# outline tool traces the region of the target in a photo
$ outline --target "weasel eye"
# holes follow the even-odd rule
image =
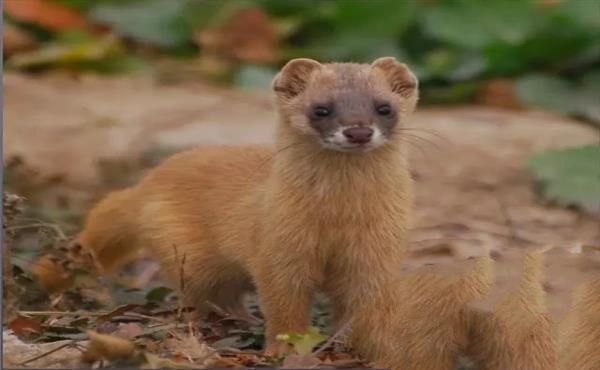
[[[331,115],[331,111],[329,108],[321,106],[316,106],[318,107],[313,108],[313,114],[317,117],[322,118],[327,117]]]
[[[378,114],[382,115],[383,116],[387,116],[391,114],[392,112],[392,108],[387,104],[383,104],[378,106],[377,106],[376,110]]]

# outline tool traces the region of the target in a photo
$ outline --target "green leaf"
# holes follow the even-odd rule
[[[556,111],[567,114],[571,113],[575,109],[575,105],[571,98],[571,93],[569,85],[567,82],[557,77],[541,75],[530,75],[520,79],[516,83],[517,94],[521,102],[530,106],[536,106],[550,110]]]
[[[377,42],[373,42],[373,38],[367,34],[360,34],[349,32],[342,34],[334,34],[329,37],[326,36],[322,37],[309,48],[303,51],[303,54],[316,58],[323,61],[351,61],[368,63],[377,58],[383,56],[392,56],[408,63],[407,59],[404,53],[392,38],[379,38]]]
[[[571,84],[557,77],[540,75],[531,75],[518,80],[516,84],[517,94],[520,100],[527,105],[534,106],[579,117],[600,125],[600,86],[600,71],[586,74],[579,85]]]
[[[165,298],[170,294],[174,291],[173,290],[167,287],[158,287],[151,290],[146,294],[146,298],[148,301],[159,302],[164,302]]]
[[[243,65],[237,72],[234,81],[236,86],[246,89],[255,89],[268,90],[274,77],[278,71],[268,67],[253,65]]]
[[[567,1],[562,1],[556,10],[559,13],[565,15],[573,20],[573,22],[587,28],[595,30],[596,32],[600,31],[600,2],[591,0],[569,0]]]
[[[96,21],[110,25],[118,34],[148,43],[163,47],[175,47],[182,46],[192,38],[193,31],[186,20],[186,12],[190,1],[184,0],[147,0],[121,3],[102,3],[91,10],[90,15]]]
[[[535,180],[542,196],[559,205],[576,207],[591,213],[600,214],[600,145],[590,145],[581,147],[546,152],[533,156],[529,162],[529,169]]]
[[[494,42],[500,42],[512,45],[517,45],[523,42],[538,27],[539,23],[530,21],[540,15],[535,13],[535,4],[532,0],[510,1],[496,1],[486,2],[475,0],[458,0],[444,2],[426,9],[424,17],[424,25],[426,33],[435,38],[458,46],[470,49],[480,49]]]
[[[293,346],[294,350],[300,355],[305,355],[310,354],[315,346],[324,341],[327,337],[321,334],[318,328],[312,326],[305,334],[294,333],[282,334],[277,336],[277,339]]]
[[[596,71],[588,74],[583,77],[581,88],[578,95],[578,108],[576,114],[581,117],[594,123],[598,126],[600,126],[600,71]]]
[[[386,37],[397,36],[410,25],[416,10],[416,2],[412,1],[384,0],[379,0],[372,2],[361,0],[346,0],[334,2],[335,6],[331,13],[333,25],[338,31],[338,33],[351,32],[355,34],[365,34],[375,38],[384,36]],[[371,39],[373,43],[378,42],[374,39]]]

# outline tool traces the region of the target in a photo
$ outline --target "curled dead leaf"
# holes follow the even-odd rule
[[[59,3],[47,0],[6,0],[4,3],[4,10],[8,15],[17,20],[34,24],[53,31],[63,31],[71,29],[84,29],[88,27],[88,23],[82,14]]]
[[[88,331],[87,333],[89,337],[89,346],[87,352],[83,353],[83,357],[86,362],[94,362],[100,360],[119,360],[131,358],[136,354],[136,350],[134,344],[128,340],[114,335],[100,334],[94,331]]]
[[[36,44],[35,40],[25,31],[12,24],[4,24],[3,29],[3,46],[4,54],[7,56],[13,55],[13,54],[18,52],[32,49]]]
[[[276,58],[276,52],[278,44],[277,30],[265,12],[257,8],[241,9],[224,23],[216,27],[199,31],[196,35],[195,40],[205,54],[227,59],[232,59],[245,62],[266,63],[273,62]]]

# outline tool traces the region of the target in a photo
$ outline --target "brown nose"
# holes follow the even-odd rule
[[[369,142],[374,132],[372,128],[366,127],[352,127],[354,128],[349,128],[343,131],[344,136],[347,138],[348,142],[358,144],[363,144]]]

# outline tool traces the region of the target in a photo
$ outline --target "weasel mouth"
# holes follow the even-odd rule
[[[323,140],[322,146],[327,149],[340,152],[357,152],[355,153],[363,152],[367,152],[376,148],[380,147],[383,143],[377,144],[375,142],[371,141],[363,143],[351,143],[347,142],[343,143],[337,143],[330,141]]]

